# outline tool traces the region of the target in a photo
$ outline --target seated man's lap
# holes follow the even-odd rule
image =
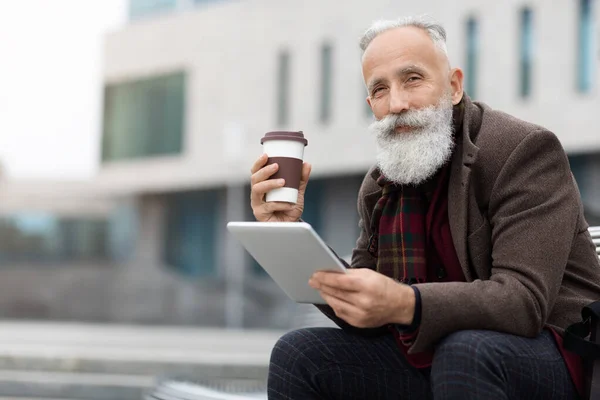
[[[392,334],[370,337],[359,336],[334,328],[308,328],[289,332],[280,339],[273,349],[269,371],[269,398],[342,398],[346,399],[359,398],[379,399],[396,398],[408,398],[405,393],[412,393],[415,399],[426,399],[429,395],[429,384],[426,378],[417,370],[408,364],[398,347]]]
[[[438,399],[465,398],[525,398],[529,400],[549,398],[558,399],[576,399],[575,391],[566,367],[550,333],[546,331],[536,338],[532,339],[490,331],[460,331],[446,337],[437,346],[431,371],[431,388],[428,377],[409,365],[391,334],[372,337],[363,337],[334,328],[309,328],[289,332],[278,341],[272,352],[269,373],[269,397],[275,399],[302,398],[315,398],[424,399],[431,398],[431,389]],[[468,391],[472,397],[464,397]]]

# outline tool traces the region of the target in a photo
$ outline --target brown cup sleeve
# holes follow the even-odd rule
[[[296,189],[299,189],[302,172],[303,160],[297,158],[285,157],[269,157],[267,163],[269,165],[276,163],[279,165],[279,170],[269,179],[278,179],[283,178],[285,181],[284,187]]]

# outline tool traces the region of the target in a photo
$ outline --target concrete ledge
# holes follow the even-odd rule
[[[235,331],[178,327],[121,326],[113,325],[37,323],[31,322],[5,322],[0,323],[0,370],[41,371],[137,375],[155,376],[160,378],[179,377],[200,378],[262,379],[266,377],[271,349],[283,332],[263,331]]]
[[[155,385],[155,381],[152,377],[97,374],[33,372],[15,371],[0,371],[0,396],[14,396],[18,399],[25,397],[41,398],[46,399],[50,397],[69,399],[83,399],[90,400],[139,399]]]

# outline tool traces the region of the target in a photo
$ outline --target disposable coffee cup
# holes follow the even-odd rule
[[[291,131],[276,131],[267,133],[261,140],[264,152],[268,157],[267,165],[277,163],[279,167],[278,171],[270,179],[278,179],[283,178],[285,182],[284,186],[270,191],[266,195],[266,202],[282,202],[297,203],[298,193],[302,172],[304,149],[308,142],[302,131],[295,132]]]

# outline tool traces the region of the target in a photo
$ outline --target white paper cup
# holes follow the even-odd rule
[[[297,203],[299,185],[301,178],[304,152],[304,148],[308,143],[301,131],[299,132],[271,132],[266,134],[261,140],[263,146],[263,150],[269,158],[267,165],[276,163],[280,166],[277,172],[270,179],[277,179],[281,178],[285,179],[285,186],[271,191],[266,194],[266,202],[282,202]]]

